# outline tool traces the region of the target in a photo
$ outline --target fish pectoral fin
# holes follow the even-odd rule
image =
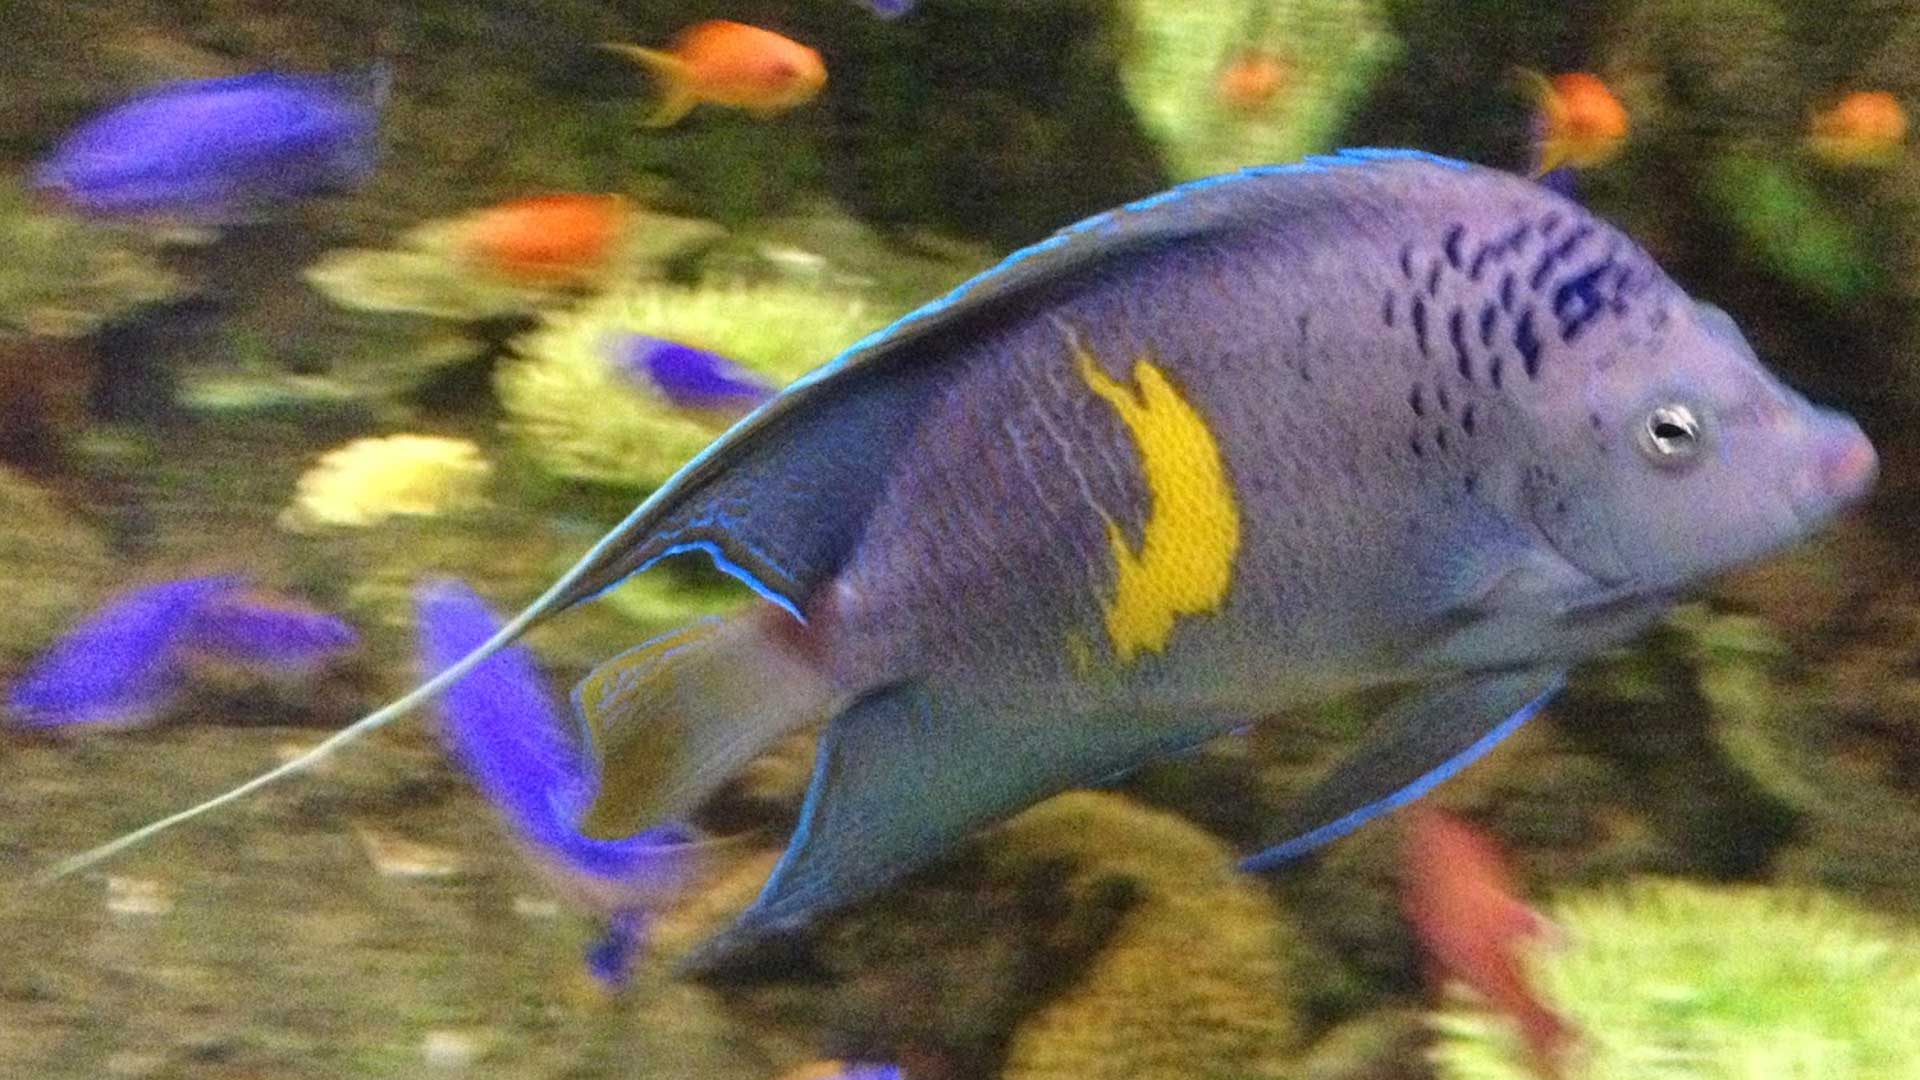
[[[1101,780],[1146,760],[1203,742],[1243,721],[1199,716],[1060,715],[1032,702],[1021,708],[951,699],[915,683],[886,687],[860,698],[830,722],[822,738],[814,774],[794,837],[756,902],[727,930],[688,955],[679,965],[686,971],[712,970],[763,939],[798,929],[818,913],[850,903],[938,857],[974,830],[1006,818],[1054,794]]]
[[[1351,832],[1372,819],[1415,800],[1486,753],[1530,718],[1565,683],[1562,670],[1523,668],[1460,676],[1421,690],[1381,718],[1364,744],[1298,801],[1279,832],[1288,839],[1242,861],[1243,870],[1268,870]]]

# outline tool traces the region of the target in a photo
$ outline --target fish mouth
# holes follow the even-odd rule
[[[1878,454],[1869,439],[1852,419],[1841,414],[1823,411],[1814,421],[1812,461],[1790,482],[1790,499],[1796,518],[1810,531],[1821,527],[1834,517],[1865,500],[1877,482],[1879,471]]]

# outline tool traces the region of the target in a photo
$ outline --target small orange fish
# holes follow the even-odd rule
[[[770,117],[812,100],[826,84],[827,72],[817,51],[771,31],[731,21],[711,20],[683,29],[670,50],[664,51],[608,42],[603,46],[644,65],[660,79],[664,88],[661,102],[645,123],[649,126],[673,125],[700,102],[743,109],[757,116]]]
[[[618,195],[554,194],[511,200],[471,216],[460,241],[464,255],[472,262],[503,277],[527,284],[559,284],[584,278],[603,268],[631,218],[627,200]]]
[[[1883,91],[1856,91],[1846,95],[1830,108],[1814,114],[1807,139],[1808,148],[1822,160],[1837,166],[1873,166],[1889,164],[1896,159],[1906,136],[1908,123],[1905,111],[1894,94]]]
[[[1488,835],[1459,818],[1435,809],[1414,808],[1403,838],[1401,889],[1403,910],[1428,961],[1435,989],[1445,977],[1459,980],[1517,1023],[1541,1077],[1557,1080],[1565,1054],[1575,1037],[1574,1028],[1539,997],[1530,983],[1523,962],[1522,950],[1538,941],[1558,936],[1556,928],[1519,898],[1498,847]]]
[[[1629,117],[1624,107],[1600,78],[1589,73],[1579,72],[1547,77],[1536,71],[1521,69],[1519,74],[1528,85],[1536,105],[1537,166],[1534,174],[1537,178],[1563,165],[1586,168],[1602,164],[1616,156],[1622,147],[1629,130]]]
[[[1274,100],[1289,81],[1290,71],[1284,60],[1273,53],[1258,49],[1244,49],[1237,52],[1221,71],[1216,83],[1216,93],[1221,102],[1231,108],[1246,112],[1256,112],[1266,107]]]

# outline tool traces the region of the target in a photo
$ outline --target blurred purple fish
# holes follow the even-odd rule
[[[901,17],[911,11],[915,5],[915,0],[863,0],[864,5],[870,9],[878,18],[889,20]]]
[[[608,920],[604,934],[586,949],[585,958],[589,972],[602,983],[615,989],[626,986],[635,956],[647,939],[647,914],[641,908],[624,908],[615,912]]]
[[[640,334],[631,334],[621,338],[615,347],[616,363],[629,375],[657,391],[677,408],[713,413],[737,419],[773,396],[777,389],[737,363],[719,355],[681,343]]]
[[[197,653],[256,672],[305,674],[358,643],[354,630],[336,618],[254,593],[240,576],[210,576],[170,581],[137,589],[114,599],[56,643],[10,690],[7,702],[15,727],[47,728],[78,724],[135,726],[156,720],[190,681],[189,657]]]
[[[691,869],[696,845],[682,831],[665,826],[616,841],[593,840],[580,833],[574,823],[594,797],[597,784],[592,768],[562,720],[527,650],[510,647],[481,664],[440,698],[441,737],[453,756],[518,835],[551,866],[568,875],[613,912],[606,938],[588,951],[589,969],[604,982],[617,986],[645,933],[643,903],[666,895],[682,883]],[[501,624],[476,594],[463,583],[449,579],[423,585],[416,594],[422,666],[428,675],[438,672],[492,636]]]
[[[378,158],[377,117],[386,92],[387,74],[383,68],[369,78],[267,73],[171,84],[143,93],[90,119],[68,135],[34,171],[34,186],[74,211],[105,217],[152,218],[208,224],[226,224],[244,220],[271,206],[311,196],[354,189],[370,175]]]
[[[134,726],[155,720],[184,684],[177,646],[200,610],[211,599],[241,588],[244,583],[233,577],[206,577],[172,581],[137,589],[116,598],[53,645],[9,691],[8,704],[14,726],[44,728],[78,724]]]
[[[251,591],[241,590],[211,597],[194,612],[181,643],[190,652],[256,670],[297,676],[307,674],[358,644],[358,634],[343,620],[315,609]]]

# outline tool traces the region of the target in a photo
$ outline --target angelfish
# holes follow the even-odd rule
[[[1726,313],[1692,299],[1620,231],[1527,179],[1415,152],[1353,151],[1194,183],[1071,226],[861,342],[745,417],[643,503],[542,596],[467,659],[314,750],[317,757],[414,707],[537,623],[672,555],[701,550],[765,599],[731,619],[685,627],[606,662],[574,692],[602,779],[580,825],[592,837],[623,837],[686,814],[731,773],[783,734],[826,720],[800,827],[756,903],[688,963],[700,967],[879,889],[977,830],[1049,796],[1201,743],[1286,707],[1370,688],[1404,693],[1351,755],[1274,827],[1274,845],[1243,864],[1258,871],[1304,853],[1423,793],[1514,730],[1553,694],[1571,666],[1642,631],[1703,578],[1800,540],[1868,490],[1877,469],[1873,448],[1850,418],[1813,406],[1766,373]],[[309,757],[62,865],[67,872],[306,765]]]

